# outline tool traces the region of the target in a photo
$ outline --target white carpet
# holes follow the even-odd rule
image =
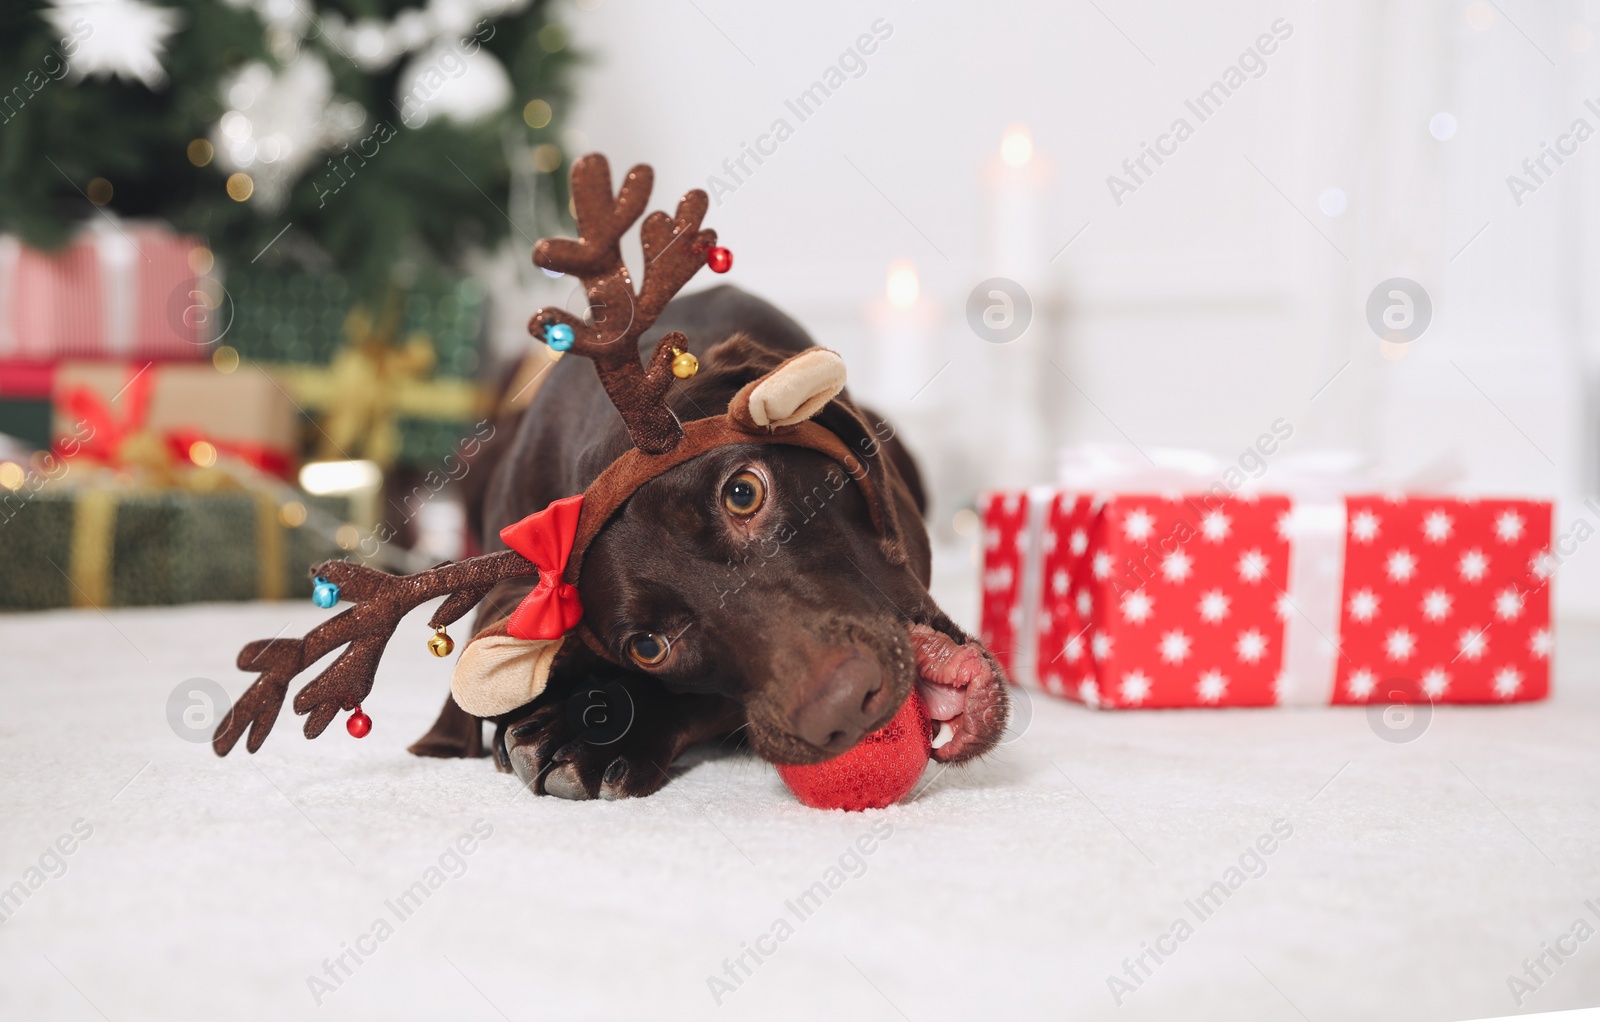
[[[1362,710],[1098,713],[1037,699],[1026,734],[982,765],[941,774],[915,803],[872,814],[819,813],[797,805],[767,765],[738,754],[702,761],[645,801],[580,804],[527,796],[485,762],[418,760],[402,750],[429,725],[447,687],[448,664],[425,655],[424,611],[407,623],[367,706],[376,730],[359,743],[335,727],[309,744],[288,709],[260,755],[222,759],[175,736],[165,717],[168,694],[186,678],[215,677],[235,696],[247,680],[230,665],[243,641],[310,626],[324,614],[307,604],[0,616],[0,887],[10,886],[80,819],[93,831],[0,927],[0,1017],[8,1019],[554,1019],[603,1018],[898,1019],[1459,1019],[1600,1004],[1600,939],[1591,939],[1518,1009],[1505,980],[1532,957],[1600,905],[1600,629],[1562,628],[1555,700],[1521,708],[1440,708],[1422,738],[1403,745],[1379,740]],[[1293,831],[1205,922],[1186,907],[1278,821]],[[480,820],[493,830],[443,883],[402,922],[388,906]],[[1118,1008],[1106,980],[1184,917],[1190,936]],[[893,827],[891,835],[803,922],[787,907],[866,835]],[[374,952],[317,1006],[306,980],[357,939]],[[774,951],[717,1007],[707,981],[756,940]],[[780,943],[766,938],[780,918],[794,931]]]

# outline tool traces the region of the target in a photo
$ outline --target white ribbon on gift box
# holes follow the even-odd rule
[[[61,325],[57,324],[56,333],[42,337],[22,335],[18,329],[20,300],[16,277],[25,250],[19,238],[9,235],[0,236],[0,357],[34,359],[60,359],[65,353],[85,357],[97,356],[126,357],[135,351],[140,331],[140,284],[139,263],[142,256],[137,244],[116,224],[101,218],[90,223],[86,233],[92,244],[98,268],[99,306],[104,350],[86,351],[60,347]],[[45,294],[28,296],[35,301],[63,301],[57,286]]]
[[[1127,447],[1088,443],[1064,449],[1058,467],[1061,492],[1107,496],[1128,493],[1247,495],[1251,492],[1282,494],[1292,499],[1286,530],[1291,547],[1286,592],[1292,610],[1284,619],[1279,705],[1329,705],[1335,693],[1346,524],[1345,496],[1353,492],[1441,491],[1463,474],[1458,464],[1448,458],[1402,476],[1381,472],[1371,458],[1349,451],[1321,451],[1262,457],[1260,475],[1248,476],[1240,465],[1194,449],[1152,448],[1140,452]],[[1025,610],[1019,647],[1032,653],[1036,640],[1034,607],[1042,597],[1038,551],[1045,507],[1053,491],[1042,492],[1030,490],[1029,536],[1023,595]],[[1227,482],[1230,471],[1244,478],[1236,487]]]
[[[22,252],[22,245],[19,239],[10,235],[0,235],[0,357],[18,357],[22,355],[21,343],[17,333],[15,279]]]
[[[1050,503],[1057,492],[1056,488],[1049,486],[1035,486],[1026,490],[1027,513],[1018,542],[1021,548],[1021,579],[1017,591],[1021,612],[1016,628],[1010,672],[1015,683],[1039,686],[1036,668],[1037,652],[1037,620],[1043,597],[1043,579],[1042,534]]]
[[[139,281],[137,266],[140,256],[137,244],[112,222],[91,221],[91,234],[99,267],[103,329],[107,354],[116,357],[125,356],[134,349],[139,330]]]
[[[1335,692],[1346,529],[1345,501],[1341,498],[1323,499],[1293,497],[1287,531],[1290,547],[1286,596],[1290,604],[1290,613],[1284,617],[1283,650],[1278,697],[1279,705],[1329,705]]]

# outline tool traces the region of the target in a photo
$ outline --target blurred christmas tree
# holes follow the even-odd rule
[[[545,0],[12,0],[0,4],[0,125],[0,229],[46,249],[62,244],[80,223],[94,216],[156,217],[206,238],[224,266],[247,267],[271,244],[273,257],[345,276],[354,298],[375,308],[425,270],[451,270],[468,250],[491,248],[511,231],[534,238],[566,213],[562,155],[556,140],[573,55]]]

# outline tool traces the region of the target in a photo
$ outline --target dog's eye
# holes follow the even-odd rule
[[[632,637],[628,644],[629,653],[637,662],[644,666],[657,666],[665,660],[670,650],[669,641],[663,636],[651,633],[642,633]]]
[[[723,499],[724,506],[730,512],[739,516],[748,516],[754,514],[763,504],[765,497],[765,484],[756,473],[747,470],[739,473],[730,480],[725,489]]]

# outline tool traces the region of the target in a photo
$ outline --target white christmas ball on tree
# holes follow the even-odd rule
[[[442,43],[417,55],[403,68],[398,80],[397,102],[402,122],[409,127],[418,129],[434,117],[445,117],[461,124],[474,123],[503,109],[512,96],[512,83],[503,65],[474,41]]]
[[[360,105],[336,95],[333,73],[323,59],[313,52],[303,51],[296,60],[278,72],[260,62],[250,62],[223,83],[222,95],[229,108],[219,120],[212,137],[220,165],[252,174],[256,200],[270,210],[281,207],[293,182],[305,168],[322,161],[324,152],[355,140],[367,117]]]
[[[182,24],[185,17],[181,11],[136,0],[54,0],[53,6],[39,13],[59,32],[77,44],[69,66],[75,79],[85,76],[114,76],[138,81],[153,89],[165,85],[167,75],[161,63],[169,40]]]

